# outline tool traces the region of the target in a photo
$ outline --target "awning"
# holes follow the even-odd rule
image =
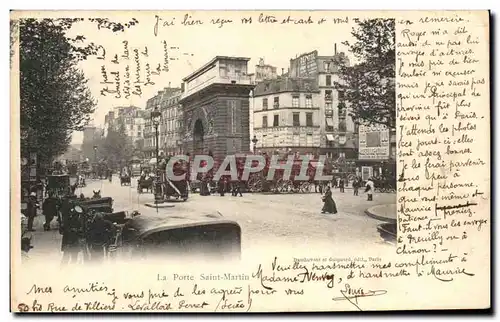
[[[152,158],[151,160],[150,158],[149,164],[152,164],[150,165],[155,164],[156,164],[157,160],[156,162],[156,158]]]
[[[332,127],[333,127],[333,119],[329,118],[326,118],[326,120],[327,126]]]
[[[333,134],[327,134],[326,137],[327,135],[327,140],[330,141],[334,141],[334,137]]]

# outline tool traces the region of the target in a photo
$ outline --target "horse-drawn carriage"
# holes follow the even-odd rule
[[[128,185],[130,186],[131,184],[131,179],[130,175],[126,174],[121,174],[120,177],[120,184],[121,186]]]
[[[293,193],[306,193],[311,192],[311,188],[325,185],[327,181],[316,180],[316,173],[319,168],[322,168],[323,176],[331,174],[331,167],[329,164],[325,164],[321,167],[318,160],[310,160],[306,167],[307,169],[305,174],[307,179],[299,178],[303,164],[306,160],[295,159],[289,176],[285,177],[286,171],[283,169],[276,169],[271,179],[268,175],[271,169],[270,158],[267,158],[265,167],[262,171],[251,173],[246,184],[249,192],[255,192]],[[288,160],[280,160],[280,166],[285,165]],[[254,168],[256,165],[252,165]]]
[[[94,195],[92,198],[88,199],[81,200],[77,200],[78,204],[88,212],[92,211],[94,212],[113,213],[113,199],[110,197],[101,197],[100,191],[94,191]]]
[[[70,180],[70,176],[65,174],[59,175],[51,175],[47,176],[46,195],[52,194],[57,197],[62,197],[67,196],[73,194],[75,190],[77,185],[71,185]]]
[[[189,189],[190,163],[183,160],[179,160],[174,163],[172,171],[174,176],[183,177],[182,179],[177,179],[174,177],[169,177],[165,170],[160,170],[160,184],[157,186],[162,189],[161,193],[164,198],[168,200],[172,198],[179,199],[186,201],[189,195]]]
[[[394,177],[376,177],[378,178],[373,178],[375,192],[388,193],[395,193],[396,191],[396,178]]]
[[[144,192],[145,189],[146,191],[147,192],[153,192],[154,179],[152,176],[148,175],[140,175],[142,176],[137,179],[137,190],[140,194]]]
[[[91,211],[80,202],[72,201],[72,206],[67,218],[76,216],[77,220],[63,220],[64,225],[76,225],[70,228],[78,233],[83,243],[87,246],[92,243],[92,237],[96,235],[92,230],[93,224],[98,216],[112,224],[113,229],[106,231],[106,242],[102,246],[108,259],[117,260],[128,262],[132,259],[145,259],[158,261],[187,259],[194,260],[239,260],[241,255],[241,229],[238,223],[224,218],[220,213],[196,214],[184,213],[180,216],[171,217],[163,215],[159,216],[151,215],[143,216],[135,210],[130,215],[128,211],[112,212],[99,212]],[[84,261],[93,259],[88,247],[82,247]]]

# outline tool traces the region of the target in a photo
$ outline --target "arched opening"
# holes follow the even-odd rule
[[[195,155],[198,154],[203,154],[203,152],[204,130],[202,121],[199,119],[195,122],[194,126],[193,141],[193,151]]]

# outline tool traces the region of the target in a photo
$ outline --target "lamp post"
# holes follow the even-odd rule
[[[159,160],[159,133],[158,128],[160,123],[161,117],[161,112],[159,112],[158,108],[155,108],[155,110],[151,112],[150,116],[152,125],[155,127],[155,145],[156,167],[156,171],[155,194],[155,201],[158,202],[161,198],[162,200],[161,189],[161,184],[159,179],[160,177],[160,172],[158,166]]]
[[[97,148],[99,148],[95,145],[93,146],[94,152],[94,162],[97,163]]]
[[[253,152],[255,155],[256,151],[256,145],[258,141],[257,137],[255,136],[257,135],[254,135],[252,140],[253,146]]]

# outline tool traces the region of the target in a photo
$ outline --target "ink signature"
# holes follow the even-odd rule
[[[371,297],[384,295],[388,292],[385,290],[365,290],[362,288],[352,288],[349,284],[345,284],[345,289],[339,292],[343,295],[339,297],[335,297],[331,300],[338,301],[342,301],[346,300],[348,301],[359,310],[362,311],[362,310],[358,304],[358,298],[367,297]]]

